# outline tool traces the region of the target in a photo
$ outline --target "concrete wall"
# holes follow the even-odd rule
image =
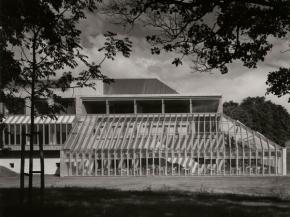
[[[59,167],[60,159],[58,158],[46,158],[44,164],[45,162],[45,174],[53,175],[55,174],[59,175]],[[0,157],[0,166],[6,167],[7,168],[17,173],[20,173],[20,158],[9,158],[1,159]],[[40,171],[40,160],[38,159],[34,159],[33,162],[33,170],[38,171]],[[25,172],[28,173],[29,171],[29,159],[25,159]]]

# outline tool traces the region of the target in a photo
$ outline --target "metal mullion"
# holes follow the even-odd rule
[[[122,132],[122,131],[124,127],[126,122],[126,118],[128,117],[124,116],[125,117],[120,117],[121,120],[123,118],[123,122],[121,121],[121,125],[119,130],[118,135],[116,139],[115,143],[114,143],[112,148],[115,150],[118,149],[116,150],[121,150],[118,144],[119,144],[120,139]]]
[[[108,161],[107,167],[107,171],[108,169],[107,175],[110,176],[110,172],[111,162],[111,158],[110,154],[111,156],[110,151],[111,150],[107,149],[107,163]]]
[[[271,153],[270,148],[269,141],[267,138],[266,143],[267,141],[268,153],[268,175],[271,175],[271,167],[270,163],[271,159]]]
[[[107,167],[108,171],[108,177],[110,174],[110,155],[109,150],[106,146],[104,150],[104,147],[106,144],[108,136],[111,130],[111,127],[114,122],[116,118],[116,116],[114,116],[111,121],[109,125],[105,136],[104,141],[102,141],[101,149],[104,153],[106,148],[107,150],[107,156],[108,154],[107,161],[108,163]]]
[[[218,174],[219,159],[220,155],[220,149],[219,145],[220,147],[219,141],[220,143],[220,137],[218,131],[218,123],[217,118],[218,120],[218,116],[219,115],[215,114],[215,125],[216,141],[216,146],[215,150],[216,154],[216,169],[215,173]]]
[[[277,156],[278,158],[277,153],[277,148],[275,145],[275,175],[278,175],[278,159]]]
[[[113,145],[115,137],[115,133],[118,128],[119,123],[121,119],[121,117],[119,117],[117,123],[116,121],[115,127],[113,131],[113,135],[111,135],[111,139],[108,146],[108,149],[113,150],[113,152],[114,160],[113,158],[114,164],[114,176],[116,176],[116,149],[114,147],[114,143]]]
[[[37,124],[36,127],[37,132],[36,137],[36,145],[39,145],[40,141],[39,139],[40,135],[39,128],[39,124]]]
[[[140,135],[140,130],[144,119],[144,115],[142,113],[141,117],[140,124],[138,127],[137,132],[135,136],[135,140],[132,148],[135,149],[136,147],[136,145]],[[137,119],[136,122],[137,124]]]
[[[16,128],[16,124],[14,124],[14,145],[17,145],[16,135],[17,131]]]
[[[96,128],[94,128],[94,134],[92,138],[90,139],[93,141],[89,141],[91,145],[90,144],[91,148],[98,150],[99,147],[95,146],[95,144],[97,141],[97,139],[96,139],[98,135],[97,135],[99,130],[103,123],[105,118],[105,115],[103,115]],[[99,118],[96,118],[96,119],[93,126],[95,126],[98,119],[99,121]],[[101,132],[98,140],[100,140],[102,134]]]
[[[189,119],[189,114],[187,114],[186,121],[185,120],[186,124],[185,123],[186,127],[187,125],[186,132],[184,140],[182,147],[182,149],[183,149],[187,150],[188,148],[187,144],[188,138],[188,133]]]
[[[251,176],[251,168],[252,170],[251,165],[251,154],[252,150],[250,146],[249,140],[248,131],[249,130],[245,129],[247,138],[247,142],[249,150],[249,161],[248,159],[249,165],[249,172]]]
[[[112,124],[116,118],[116,116],[114,116],[111,118],[111,117],[107,119],[109,119],[107,122],[108,122],[110,123],[109,124],[105,125],[109,127],[106,127],[107,129],[107,133],[106,131],[104,139],[105,140],[101,141],[101,147],[99,147],[103,150],[105,145],[106,145],[107,140],[109,133],[110,133]],[[104,127],[103,132],[105,129],[105,127]],[[112,119],[110,122],[109,121],[109,120]]]
[[[145,136],[145,129],[147,126],[147,124],[149,120],[149,115],[147,115],[147,119],[145,123],[144,122],[144,116],[142,119],[140,124],[139,131],[140,131],[139,134],[141,133],[141,129],[143,128],[143,131],[141,135],[141,139],[138,147],[140,150],[140,152],[144,150],[142,146]],[[145,150],[145,158],[146,164],[145,162],[146,166],[145,164],[146,175],[148,175],[148,153],[146,148]],[[137,142],[136,144],[133,145],[136,146]],[[139,169],[142,170],[142,168]]]
[[[78,141],[81,133],[82,133],[84,125],[85,125],[87,118],[87,116],[85,116],[85,117],[80,125],[80,127],[77,123],[76,126],[75,125],[77,132],[77,133],[75,137],[73,137],[73,133],[71,133],[71,137],[69,139],[71,138],[72,139],[71,143],[68,139],[68,141],[71,145],[72,143],[71,148],[75,150],[78,148]],[[49,135],[51,134],[50,131],[50,126],[49,129]]]
[[[147,119],[145,123],[141,123],[143,124],[143,129],[142,136],[139,147],[141,149],[143,149],[142,144],[143,146],[143,142],[146,136],[144,136],[148,133],[145,132],[145,128],[147,132],[147,126],[150,118],[148,114],[147,117]],[[148,131],[149,133],[149,130]]]
[[[59,127],[60,131],[60,145],[62,145],[62,140],[63,142],[62,137],[62,123],[60,123],[60,129]]]
[[[175,116],[175,121],[173,133],[173,137],[172,146],[173,146],[172,150],[176,147],[173,147],[175,146],[176,134],[177,118],[178,120],[177,113]],[[178,150],[174,150],[174,158],[175,156],[175,151],[176,151]],[[173,174],[173,170],[172,168],[172,172]],[[179,161],[179,158],[178,159]],[[173,167],[173,164],[172,165]]]
[[[108,142],[108,146],[107,144],[108,149],[115,150],[114,148],[114,144],[115,134],[118,128],[119,123],[121,119],[121,117],[116,117],[118,118],[116,123],[115,124],[114,130],[113,128],[111,135],[111,138]],[[114,125],[114,122],[113,123]]]
[[[45,125],[43,122],[42,127],[42,142],[44,146],[45,144]]]
[[[104,174],[104,154],[102,149],[100,149],[101,153],[101,176],[105,175]]]
[[[257,153],[258,155],[257,151],[257,147],[258,148],[256,143],[254,131],[252,130],[253,139],[255,147],[256,156],[254,157],[256,157],[255,160],[256,167],[255,172],[256,170],[256,176],[257,174]]]
[[[135,141],[133,140],[134,130],[137,124],[138,120],[137,114],[135,117],[136,118],[135,122],[132,127],[132,132],[129,138],[128,142],[127,149],[132,149],[134,153],[134,149],[135,151],[134,144],[133,147],[130,147],[130,143],[133,141],[131,140]],[[130,130],[130,126],[129,125],[129,129],[128,132]],[[131,123],[130,124],[131,126]]]
[[[8,124],[8,144],[10,148],[11,145],[11,124]]]
[[[236,151],[236,176],[238,173],[238,166],[239,162],[238,149],[237,134],[237,132],[236,132],[238,128],[238,127],[237,123],[239,122],[235,121],[234,134],[235,141]]]
[[[68,137],[68,123],[66,123],[65,126],[65,130],[66,140],[64,141],[67,141]]]
[[[22,138],[23,140],[22,135],[23,137],[22,132],[22,125],[20,122],[19,126],[20,140],[20,145],[23,145],[21,144],[22,142]],[[3,139],[3,146],[4,144],[4,137],[2,137]],[[4,134],[4,129],[3,132]]]
[[[158,148],[159,156],[159,160],[158,165],[159,163],[158,168],[158,175],[160,176],[161,165],[160,164],[160,151],[162,144],[162,138],[160,141],[160,147]],[[159,125],[161,119],[161,115],[159,115],[159,116],[156,129],[155,136],[155,142],[157,138],[159,139],[158,135]],[[157,144],[156,142],[153,148],[155,150]],[[163,127],[160,129],[163,130]]]
[[[231,175],[231,142],[230,133],[229,120],[227,120],[228,130],[228,138],[229,152],[229,175]]]
[[[188,137],[190,138],[189,145],[190,149],[191,159],[194,163],[196,166],[196,163],[194,159],[194,140],[193,142],[194,135],[193,137],[194,133],[194,131],[193,133],[195,127],[193,128],[193,124],[195,126],[194,115],[192,113],[191,115],[192,119],[191,124],[191,135]],[[194,171],[192,170],[191,170],[192,171],[191,174],[192,176]]]
[[[159,155],[159,177],[160,175],[161,165],[160,161],[161,161],[160,151],[164,149],[162,146],[163,145],[164,131],[165,124],[166,118],[166,116],[163,116],[163,121],[160,134],[160,140]],[[159,128],[159,123],[158,125],[158,130]],[[165,175],[165,170],[164,173]],[[165,155],[165,152],[164,153]]]
[[[224,129],[223,129],[224,127],[222,121],[223,123],[223,116],[221,116],[221,131],[222,135],[223,151],[223,162],[224,160],[223,165],[223,174],[225,177],[226,163],[226,149],[225,140]]]
[[[123,135],[123,139],[121,143],[120,148],[123,149],[124,144],[126,140],[128,132],[130,128],[131,123],[133,118],[133,117],[132,115],[130,119],[127,123],[126,120],[127,119],[124,120],[126,123],[124,126],[126,126],[125,133]]]
[[[199,163],[200,151],[200,115],[198,114],[197,120],[198,124],[197,122],[198,127],[197,134],[197,142],[198,140],[197,147],[197,157],[198,165],[198,169],[197,173],[199,177],[200,173],[200,167],[199,169],[200,165]]]
[[[165,148],[166,154],[165,169],[165,174],[167,177],[168,173],[167,175],[168,167],[168,133],[169,135],[168,125],[169,127],[171,122],[172,116],[170,113],[169,120],[169,121],[167,125],[165,141]],[[165,128],[166,117],[164,120],[164,126]],[[171,157],[171,162],[173,159],[171,155]]]
[[[259,134],[260,144],[261,142],[262,154],[262,176],[264,176],[264,149],[262,139],[260,135]]]
[[[205,170],[207,169],[206,165],[205,161],[206,163],[206,151],[205,147],[206,148],[205,144],[206,140],[206,124],[205,117],[206,117],[204,113],[203,116],[204,119],[203,122],[204,123],[203,130],[203,134],[204,146],[203,150],[204,158],[204,163],[205,169],[203,173],[205,175],[207,171]]]
[[[122,139],[120,149],[123,150],[123,146],[127,138],[127,134],[129,130],[131,122],[132,122],[133,117],[132,115],[129,121],[129,124],[127,123],[125,132],[123,135],[123,141]],[[130,150],[126,149],[127,150],[126,154],[127,160],[126,158],[127,166],[127,177],[129,174],[129,151]],[[125,120],[126,122],[126,119]]]
[[[3,140],[3,145],[6,145],[7,144],[6,139],[5,132],[4,128],[1,133],[2,133],[2,140],[3,138],[2,142]],[[22,139],[22,134],[21,137]],[[20,141],[22,141],[21,139]],[[22,127],[21,126],[21,128],[22,128]]]
[[[242,127],[240,124],[240,131],[242,146],[242,173],[244,176],[245,172],[245,156],[244,145],[243,137],[242,133],[243,135],[242,131]]]
[[[210,174],[212,177],[212,131],[211,127],[212,129],[211,117],[209,114],[209,122],[210,128],[209,126],[210,131],[209,129],[210,137]]]
[[[56,123],[53,124],[54,128],[54,136],[53,137],[54,145],[57,145],[57,134],[56,127]]]

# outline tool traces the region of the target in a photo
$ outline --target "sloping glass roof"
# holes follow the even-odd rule
[[[161,149],[182,150],[187,151],[191,150],[206,151],[223,149],[227,146],[232,146],[238,148],[242,147],[257,150],[281,148],[279,146],[259,133],[248,128],[241,123],[233,120],[224,115],[217,113],[197,113],[195,114],[162,114],[110,115],[103,115],[83,116],[76,125],[65,144],[64,149],[69,149],[73,151],[105,150],[132,149]]]

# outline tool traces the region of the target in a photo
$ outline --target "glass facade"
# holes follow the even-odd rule
[[[61,171],[63,176],[189,176],[210,175],[214,176],[225,175],[282,175],[283,163],[282,148],[259,133],[248,128],[241,123],[230,118],[220,113],[173,113],[171,114],[156,114],[96,115],[82,116],[74,127],[65,144],[61,154]]]

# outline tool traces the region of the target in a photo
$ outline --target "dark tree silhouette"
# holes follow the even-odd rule
[[[25,92],[30,101],[31,125],[29,135],[30,139],[29,160],[29,198],[31,201],[33,178],[33,142],[36,135],[36,131],[34,121],[35,116],[42,115],[46,115],[54,117],[56,113],[63,109],[60,99],[50,88],[53,87],[63,89],[86,86],[93,87],[95,84],[90,79],[99,79],[106,82],[111,80],[101,73],[101,65],[105,59],[113,59],[119,53],[128,58],[131,50],[131,43],[128,38],[120,39],[113,32],[105,33],[106,41],[103,47],[99,50],[104,55],[102,60],[98,63],[89,63],[86,56],[81,53],[82,47],[80,43],[80,30],[78,30],[77,25],[80,20],[85,18],[85,13],[94,12],[97,8],[96,2],[92,0],[80,0],[76,1],[66,0],[1,0],[0,15],[0,52],[1,62],[0,66],[1,82],[1,99],[7,100],[7,98],[17,98],[19,91]],[[71,72],[81,63],[88,68],[76,74]],[[42,103],[38,103],[40,99],[45,99]],[[44,177],[42,176],[42,182],[44,186]],[[44,170],[43,164],[41,169]]]
[[[264,134],[265,136],[281,145],[285,145],[285,142],[290,139],[290,115],[285,108],[280,105],[275,104],[268,100],[265,100],[265,97],[248,97],[239,104],[232,101],[223,103],[224,113],[234,119],[241,121],[249,127]]]
[[[244,66],[251,68],[256,67],[258,61],[262,61],[272,47],[269,37],[282,38],[289,32],[290,24],[289,19],[290,1],[286,0],[278,0],[274,1],[266,0],[190,0],[186,1],[180,0],[111,0],[103,9],[104,13],[108,14],[113,18],[113,22],[132,27],[131,26],[136,23],[146,26],[150,30],[146,38],[152,44],[152,54],[159,54],[163,51],[180,53],[180,56],[175,58],[172,63],[176,65],[181,65],[183,56],[189,56],[193,61],[195,70],[202,71],[208,71],[214,69],[219,69],[223,74],[228,72],[227,64],[237,60],[241,61]]]
[[[268,78],[266,83],[268,86],[267,90],[267,94],[273,94],[279,97],[290,94],[290,68],[281,68],[277,71],[271,72],[268,74]],[[290,101],[290,97],[288,101],[289,103]]]

